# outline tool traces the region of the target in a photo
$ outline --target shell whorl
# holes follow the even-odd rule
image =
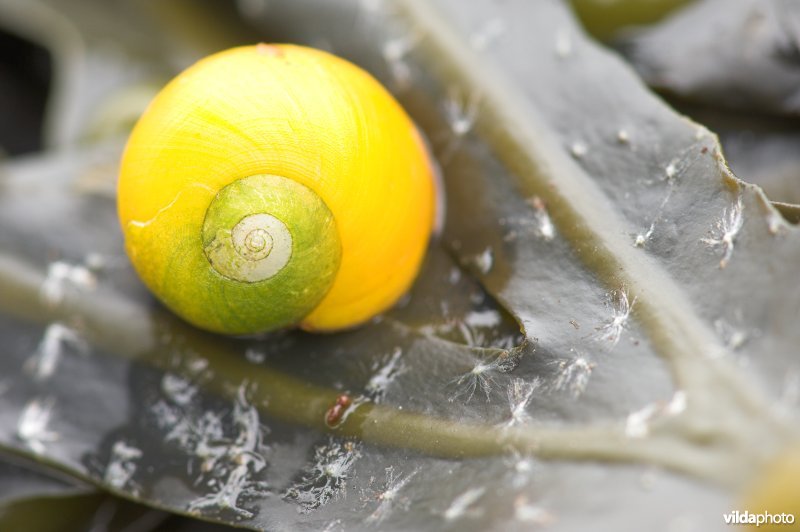
[[[251,328],[253,320],[261,322],[255,330],[267,330],[300,320],[317,306],[332,286],[341,261],[341,244],[334,216],[326,204],[313,190],[291,179],[273,175],[253,175],[236,180],[217,192],[206,211],[202,227],[202,250],[212,277],[217,274],[229,293],[225,304]],[[247,298],[236,295],[241,289],[248,289]]]
[[[246,216],[230,229],[214,229],[213,216],[205,218],[204,234],[211,236],[212,240],[204,249],[206,256],[214,269],[222,275],[232,280],[252,283],[272,278],[286,266],[292,256],[293,242],[291,232],[281,220],[268,213],[257,213]]]

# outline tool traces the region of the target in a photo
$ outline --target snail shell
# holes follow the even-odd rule
[[[421,264],[433,224],[435,196],[431,162],[415,126],[394,98],[365,71],[331,54],[295,45],[261,45],[230,49],[200,61],[169,83],[150,105],[133,130],[123,156],[118,187],[118,210],[128,254],[143,281],[169,308],[197,326],[217,332],[245,334],[298,325],[304,329],[328,331],[354,326],[389,308],[408,290]]]

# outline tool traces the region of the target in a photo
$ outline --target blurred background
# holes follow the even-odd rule
[[[260,42],[298,42],[330,50],[332,35],[336,35],[336,53],[359,63],[387,84],[395,94],[403,95],[412,82],[404,58],[414,41],[395,32],[391,20],[374,14],[392,2],[375,0],[0,0],[0,188],[7,165],[35,165],[90,146],[108,146],[106,171],[86,174],[80,186],[107,199],[115,194],[113,164],[126,135],[151,98],[175,74],[207,54],[236,45]],[[791,223],[800,221],[800,161],[800,15],[790,2],[707,0],[574,0],[568,3],[591,36],[623,57],[651,88],[677,110],[718,134],[731,168],[743,180],[759,184]],[[228,529],[127,501],[37,463],[0,455],[0,530],[216,531]],[[485,43],[504,31],[500,17],[475,38]],[[362,49],[364,41],[377,43],[374,49]],[[499,14],[505,3],[497,2]]]

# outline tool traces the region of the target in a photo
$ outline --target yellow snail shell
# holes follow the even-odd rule
[[[408,290],[420,267],[433,225],[435,194],[431,161],[418,131],[403,109],[377,81],[355,65],[328,53],[296,45],[260,45],[230,49],[202,60],[171,81],[153,101],[135,127],[123,155],[118,188],[118,209],[128,254],[144,283],[172,310],[200,328],[239,335],[297,325],[308,330],[330,331],[354,326],[389,308]]]

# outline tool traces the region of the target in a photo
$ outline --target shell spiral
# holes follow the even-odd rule
[[[334,330],[354,326],[389,308],[407,291],[419,269],[433,224],[435,195],[430,159],[413,123],[392,96],[365,71],[328,53],[293,45],[259,45],[232,49],[201,60],[169,83],[150,105],[134,129],[123,156],[118,187],[118,209],[128,255],[143,281],[170,309],[201,328],[230,334],[247,334],[296,325],[309,330]]]

